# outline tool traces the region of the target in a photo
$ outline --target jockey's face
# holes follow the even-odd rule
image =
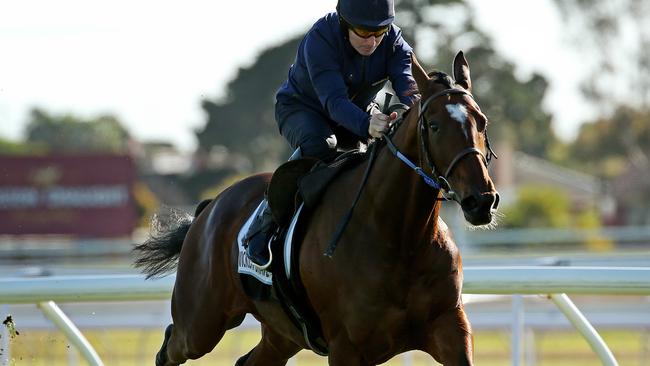
[[[380,43],[384,36],[384,34],[377,36],[370,36],[366,38],[362,38],[350,29],[349,28],[348,33],[350,42],[352,46],[357,52],[363,56],[368,56],[372,54],[376,49]]]

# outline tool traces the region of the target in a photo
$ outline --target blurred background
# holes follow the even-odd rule
[[[0,277],[137,273],[131,267],[131,245],[145,239],[153,215],[165,206],[193,213],[194,205],[250,173],[273,170],[291,154],[274,121],[274,95],[287,73],[302,35],[317,19],[335,8],[336,0],[296,0],[223,2],[194,0],[181,2],[90,2],[67,0],[46,3],[29,0],[0,4]],[[468,229],[456,205],[445,204],[443,216],[454,232],[466,266],[548,265],[650,267],[650,3],[642,0],[542,0],[528,3],[514,0],[396,0],[396,21],[423,64],[449,73],[454,54],[462,48],[470,64],[476,99],[490,120],[489,133],[498,158],[490,169],[502,198],[499,226],[486,232]],[[151,364],[169,317],[169,302],[61,304],[63,309],[87,335],[107,365]],[[650,365],[650,298],[641,296],[577,296],[574,300],[605,338],[621,365]],[[544,297],[523,297],[526,350],[521,365],[591,365],[599,363],[589,347]],[[11,314],[21,335],[0,334],[0,365],[83,365],[78,354],[33,305],[3,305],[0,293],[0,317]],[[476,361],[482,365],[511,365],[512,298],[500,297],[467,306],[476,335]],[[244,329],[230,334],[207,359],[189,365],[232,364],[258,341],[258,330],[252,319]],[[325,364],[324,359],[302,352],[293,364]],[[423,355],[415,353],[389,364],[425,364]]]

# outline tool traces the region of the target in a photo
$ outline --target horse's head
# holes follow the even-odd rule
[[[413,74],[422,98],[414,107],[418,115],[419,152],[420,160],[426,162],[447,196],[459,203],[468,222],[474,225],[490,224],[499,203],[499,196],[489,175],[487,166],[493,154],[490,148],[487,132],[488,121],[471,95],[472,87],[469,64],[461,51],[454,58],[453,69],[454,82],[447,74],[439,72],[427,74],[413,55]]]

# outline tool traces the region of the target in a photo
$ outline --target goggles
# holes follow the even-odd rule
[[[390,26],[386,26],[377,30],[373,31],[357,27],[351,26],[350,24],[349,29],[353,32],[358,36],[361,38],[366,39],[372,37],[378,38],[383,36],[389,30]]]

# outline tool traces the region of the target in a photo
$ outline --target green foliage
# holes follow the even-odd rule
[[[415,50],[417,47],[419,39],[418,35],[431,30],[435,31],[438,37],[443,38],[449,38],[448,34],[451,30],[447,27],[443,16],[435,16],[440,11],[451,8],[460,8],[461,11],[468,12],[468,5],[465,0],[395,0],[395,6],[397,23],[402,30],[403,36]]]
[[[286,77],[288,68],[293,60],[300,38],[294,38],[279,46],[263,51],[252,67],[240,69],[236,78],[227,85],[227,97],[221,101],[204,100],[202,106],[208,117],[205,128],[197,133],[199,148],[208,151],[215,145],[225,146],[229,152],[248,158],[252,162],[253,171],[267,169],[288,157],[290,153],[288,145],[280,135],[275,120],[274,104],[276,91]]]
[[[450,74],[450,65],[458,50],[464,50],[471,67],[474,93],[483,110],[492,123],[489,132],[496,142],[506,140],[517,150],[539,157],[546,157],[553,151],[558,152],[560,143],[551,127],[552,116],[543,110],[542,103],[548,88],[548,81],[542,75],[534,74],[526,79],[515,77],[515,65],[504,58],[496,52],[491,37],[478,28],[471,8],[466,1],[459,0],[441,1],[411,0],[403,0],[396,3],[397,17],[405,38],[415,49],[416,53],[427,69],[437,68]],[[453,23],[449,22],[447,15],[454,19]],[[422,58],[423,54],[432,56]]]
[[[508,228],[595,228],[600,226],[600,221],[597,212],[591,208],[577,208],[571,207],[571,202],[566,192],[558,188],[543,186],[530,185],[520,187],[518,193],[516,202],[512,205],[503,209],[505,220],[499,225]]]
[[[567,34],[573,37],[575,49],[582,55],[588,55],[584,61],[585,67],[589,72],[581,86],[584,96],[592,102],[594,107],[604,111],[611,111],[623,104],[641,106],[650,105],[650,54],[647,50],[650,46],[650,2],[643,0],[621,0],[617,1],[601,0],[554,0],[559,12],[564,18]]]
[[[569,147],[569,162],[575,167],[594,175],[610,179],[615,178],[624,172],[630,163],[637,165],[637,169],[648,170],[648,158],[650,154],[650,109],[646,110],[635,109],[628,107],[619,107],[610,118],[600,118],[592,122],[583,124],[576,139]]]
[[[463,3],[455,5],[458,11],[465,13],[465,21],[455,27],[443,26],[430,29],[435,32],[435,40],[428,44],[419,43],[415,52],[419,54],[434,49],[434,57],[427,62],[445,72],[450,73],[450,65],[458,50],[463,49],[470,64],[473,84],[473,92],[483,111],[491,122],[489,130],[491,136],[497,141],[507,140],[515,149],[537,157],[546,157],[560,143],[551,127],[552,117],[542,106],[542,102],[548,89],[548,80],[540,74],[534,74],[524,80],[515,75],[515,65],[498,54],[489,35],[476,28],[474,14]]]
[[[26,141],[49,152],[65,153],[72,152],[99,152],[122,153],[127,151],[129,134],[119,121],[113,116],[108,115],[86,120],[70,115],[55,116],[37,108],[31,111],[30,119],[26,128]]]
[[[514,205],[504,209],[505,219],[501,225],[505,227],[516,228],[528,228],[532,227],[543,228],[553,228],[568,227],[570,222],[570,215],[569,210],[570,206],[569,199],[566,193],[559,189],[543,186],[524,186],[519,189],[517,200]]]
[[[28,143],[22,142],[17,142],[6,139],[0,138],[0,154],[9,155],[19,155],[40,153],[44,151],[39,151],[38,147]]]

